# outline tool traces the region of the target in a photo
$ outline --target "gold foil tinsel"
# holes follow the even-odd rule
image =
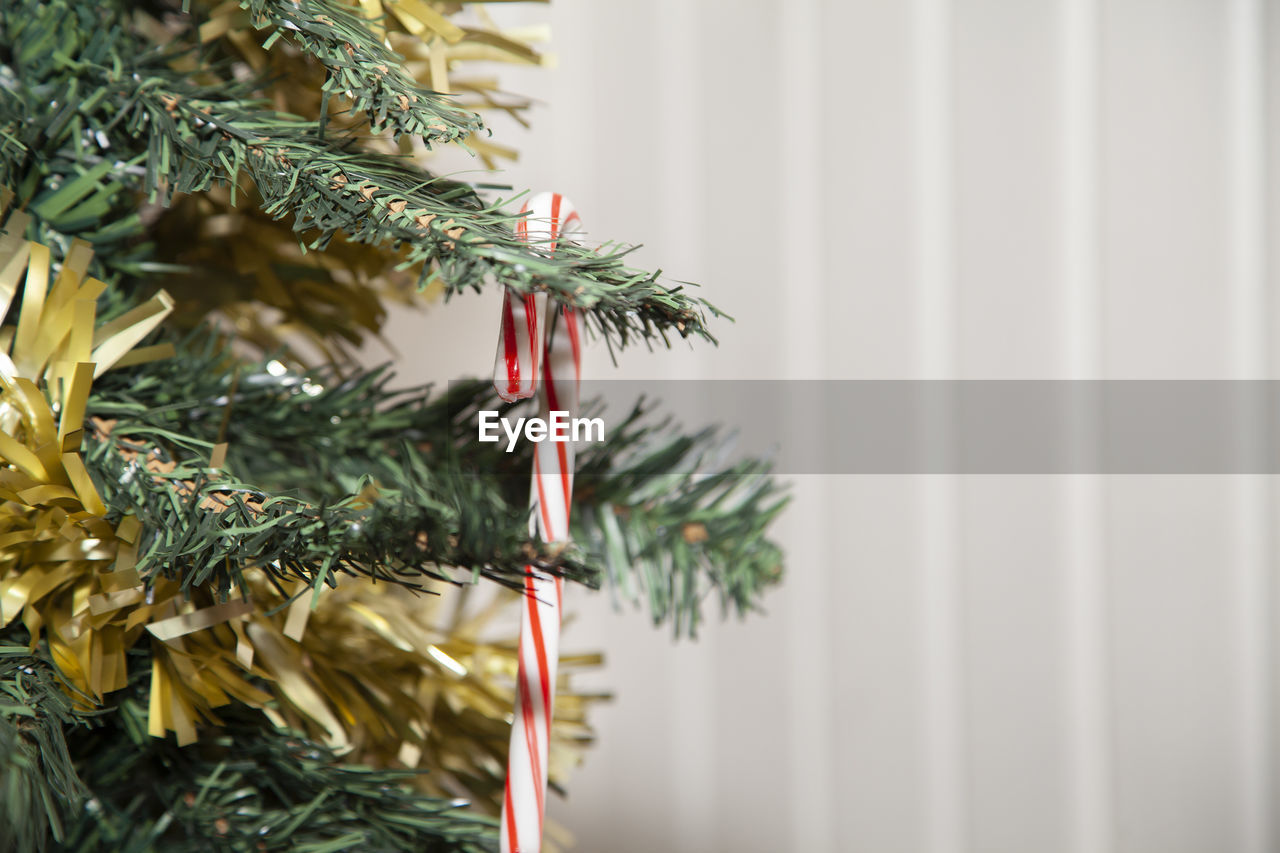
[[[143,625],[112,618],[125,603],[142,599],[140,580],[133,570],[135,523],[127,518],[116,526],[105,521],[106,509],[80,455],[87,400],[93,378],[116,364],[167,355],[166,347],[133,349],[169,312],[173,306],[165,292],[106,324],[95,325],[96,300],[105,285],[85,275],[92,253],[87,243],[74,242],[51,285],[49,249],[23,238],[30,220],[24,212],[11,212],[0,240],[0,318],[7,316],[21,284],[22,296],[14,324],[0,327],[0,520],[0,623],[7,625],[20,617],[30,633],[33,647],[44,635],[52,656],[85,705],[100,701],[105,693],[125,686],[125,650],[137,640]]]

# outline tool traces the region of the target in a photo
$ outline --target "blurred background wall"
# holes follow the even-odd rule
[[[637,262],[704,285],[704,294],[738,319],[715,327],[722,345],[626,354],[616,369],[599,346],[587,374],[636,378],[1251,378],[1279,376],[1274,253],[1280,221],[1280,4],[1266,0],[560,0],[511,15],[552,24],[558,71],[502,72],[509,89],[543,97],[532,134],[501,130],[524,154],[506,178],[517,187],[557,189],[575,200],[593,237],[643,243]],[[563,648],[607,652],[602,679],[618,698],[596,712],[600,742],[550,815],[575,833],[581,851],[853,851],[874,853],[1256,853],[1280,850],[1276,725],[1279,717],[1274,483],[1263,477],[831,477],[793,477],[795,500],[779,531],[789,554],[789,578],[756,618],[707,626],[696,643],[675,643],[640,612],[614,613],[606,596],[573,595]],[[406,380],[489,372],[497,335],[497,292],[394,320],[390,338],[405,356]]]

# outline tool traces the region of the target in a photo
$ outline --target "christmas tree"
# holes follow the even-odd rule
[[[531,533],[528,482],[535,451],[475,441],[476,413],[505,408],[488,378],[434,389],[398,387],[389,368],[363,369],[352,353],[379,329],[389,305],[489,288],[546,299],[610,348],[712,338],[713,306],[629,264],[622,249],[523,237],[517,198],[427,172],[430,150],[456,144],[492,165],[513,152],[486,133],[484,113],[522,114],[528,103],[465,71],[469,60],[538,62],[538,50],[492,23],[481,4],[410,0],[229,0],[225,3],[9,0],[0,5],[0,464],[0,845],[5,850],[496,850],[518,666],[515,636],[493,636],[493,614],[520,605],[534,575],[611,589],[617,599],[647,605],[655,622],[691,635],[709,594],[727,611],[748,612],[780,574],[781,556],[766,530],[784,500],[761,462],[746,460],[708,471],[715,430],[684,434],[644,403],[617,420],[605,441],[580,450],[570,543]],[[560,659],[549,776],[556,787],[590,736],[586,696],[573,691],[572,669],[597,663],[588,655]]]

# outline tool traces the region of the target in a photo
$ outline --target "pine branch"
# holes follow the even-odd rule
[[[369,27],[367,21],[346,4],[325,0],[240,0],[241,7],[248,10],[254,26],[273,30],[265,43],[269,49],[282,35],[319,60],[330,73],[323,89],[328,96],[344,95],[356,110],[367,114],[373,133],[389,130],[422,138],[429,145],[435,142],[459,142],[484,128],[479,116],[456,105],[448,96],[419,87],[402,69],[403,59],[386,47]]]
[[[315,504],[286,494],[273,493],[209,467],[207,456],[182,452],[191,443],[174,434],[120,425],[105,439],[89,441],[85,461],[113,517],[134,514],[144,529],[138,556],[138,571],[149,578],[159,575],[180,580],[184,587],[207,587],[224,597],[233,585],[241,588],[244,569],[258,566],[278,581],[301,579],[309,584],[334,584],[338,573],[357,574],[412,586],[425,577],[452,583],[486,578],[519,590],[528,567],[589,584],[596,572],[574,552],[529,541],[526,510],[513,508],[483,484],[454,470],[428,470],[410,447],[402,447],[402,468],[393,482],[368,482],[335,502]],[[460,578],[448,567],[466,570]]]
[[[512,225],[519,218],[495,206],[485,206],[468,186],[434,177],[410,165],[409,161],[332,143],[315,136],[311,123],[285,115],[244,109],[190,90],[189,97],[173,92],[191,88],[178,80],[169,80],[169,90],[139,91],[130,131],[139,134],[158,133],[148,160],[148,191],[164,200],[169,192],[201,192],[218,182],[231,182],[243,169],[264,199],[263,210],[276,217],[293,215],[295,231],[319,233],[308,245],[321,251],[340,230],[355,242],[395,247],[408,245],[406,264],[432,268],[451,291],[459,292],[491,282],[521,292],[544,291],[562,303],[582,309],[595,328],[619,346],[676,330],[680,336],[698,335],[710,339],[701,319],[706,304],[660,284],[657,275],[626,268],[622,253],[598,253],[566,241],[558,244],[554,257],[545,246],[529,246],[515,236]]]
[[[260,363],[242,364],[238,373],[208,338],[185,343],[179,357],[138,370],[118,371],[101,379],[89,411],[119,419],[117,428],[155,436],[189,436],[187,447],[202,452],[221,437],[229,442],[228,469],[281,490],[302,485],[310,502],[350,500],[367,476],[406,495],[452,471],[449,484],[428,493],[439,504],[445,495],[459,495],[445,535],[480,537],[466,552],[479,562],[495,540],[518,564],[484,568],[483,573],[505,582],[518,577],[520,551],[526,547],[524,507],[532,462],[528,443],[511,453],[474,439],[477,410],[504,408],[487,382],[456,383],[432,398],[427,389],[392,390],[386,368],[341,377],[322,370],[304,376]],[[764,591],[780,579],[782,558],[767,529],[786,500],[764,463],[749,460],[726,466],[714,460],[721,443],[714,429],[685,436],[642,404],[611,428],[605,443],[592,446],[580,455],[573,516],[581,570],[557,569],[567,577],[594,586],[605,580],[619,601],[646,601],[655,623],[670,622],[677,634],[695,634],[708,592],[717,594],[722,610],[743,613],[755,608]],[[387,522],[386,542],[402,537],[401,563],[415,551],[403,532],[439,522],[410,513]],[[291,545],[310,555],[296,570],[302,572],[323,552],[307,552],[308,540],[301,536]],[[287,505],[293,512],[314,513],[313,505],[301,500]],[[360,563],[356,571],[376,572],[377,563]],[[401,474],[407,459],[416,469],[411,478]],[[394,502],[400,493],[388,490],[382,498]],[[326,536],[338,529],[329,522]],[[457,559],[456,552],[437,559]]]
[[[63,841],[69,828],[79,820],[89,792],[78,777],[65,739],[68,730],[85,722],[84,716],[76,713],[52,666],[43,658],[29,652],[26,646],[0,639],[0,831],[0,849],[16,851],[44,851],[51,840]]]
[[[225,727],[207,732],[198,745],[181,749],[172,740],[148,737],[144,704],[135,688],[135,695],[122,695],[116,708],[101,717],[99,726],[69,739],[85,783],[93,792],[93,808],[81,810],[68,828],[67,851],[155,851],[181,853],[236,851],[431,851],[435,853],[480,853],[497,849],[493,820],[462,810],[466,803],[428,797],[407,787],[416,775],[413,771],[379,770],[341,762],[329,749],[290,732],[275,728],[255,711],[230,710]]]
[[[705,598],[714,591],[723,616],[734,610],[741,616],[756,608],[764,590],[782,580],[782,552],[768,537],[768,528],[787,502],[783,488],[771,477],[769,464],[751,458],[727,466],[714,461],[723,442],[714,428],[685,436],[674,430],[669,420],[654,420],[651,407],[641,401],[621,424],[613,427],[607,443],[592,446],[579,460],[573,522],[575,541],[605,568],[606,581],[616,600],[637,604],[646,599],[654,625],[669,621],[676,636],[696,634]]]
[[[118,219],[92,233],[118,227],[128,232],[132,220],[118,208],[120,188],[144,190],[152,200],[166,204],[175,192],[200,192],[248,174],[261,195],[264,210],[277,218],[293,216],[295,232],[315,234],[309,245],[320,250],[341,231],[357,242],[393,248],[407,245],[406,262],[458,292],[490,283],[523,292],[544,291],[557,300],[582,309],[589,324],[615,345],[667,337],[670,331],[712,339],[703,322],[703,312],[717,309],[659,282],[659,275],[627,268],[623,252],[595,251],[565,242],[552,255],[546,246],[524,244],[512,231],[516,216],[482,202],[471,187],[429,175],[404,159],[380,155],[324,137],[314,122],[260,108],[245,86],[228,82],[201,84],[171,68],[172,55],[149,50],[106,12],[96,21],[81,6],[23,0],[0,7],[0,33],[16,46],[8,71],[17,81],[11,93],[0,86],[0,129],[20,144],[3,147],[0,177],[39,218],[62,228],[89,228],[93,211],[112,211]],[[67,62],[54,61],[44,45],[62,41]]]
[[[200,743],[187,749],[149,735],[145,705],[150,656],[145,643],[131,653],[131,686],[113,697],[117,705],[88,716],[75,711],[44,651],[29,653],[24,629],[9,627],[0,644],[0,848],[22,853],[48,850],[132,853],[337,850],[478,853],[497,849],[492,819],[462,810],[467,803],[430,797],[413,790],[414,771],[379,770],[345,763],[326,748],[292,732],[274,728],[263,716],[246,708],[223,710],[227,725],[206,731]]]
[[[178,357],[101,377],[90,400],[86,463],[113,515],[135,513],[146,532],[138,556],[140,572],[180,579],[186,587],[208,584],[224,595],[248,566],[259,566],[277,579],[332,584],[337,573],[354,573],[411,585],[425,577],[452,582],[482,577],[519,589],[528,566],[593,586],[597,572],[575,552],[530,540],[526,496],[514,501],[490,479],[473,475],[439,443],[449,413],[447,400],[428,407],[424,391],[405,395],[385,390],[386,376],[377,371],[343,382],[324,372],[313,382],[293,374],[275,375],[262,363],[240,366],[207,334],[184,343]],[[231,452],[224,470],[210,467],[212,445],[222,437],[224,421]],[[435,439],[438,453],[416,446]]]

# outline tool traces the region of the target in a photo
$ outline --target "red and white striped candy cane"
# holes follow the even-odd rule
[[[562,595],[561,579],[536,576],[532,567],[526,567],[516,704],[510,747],[500,832],[502,853],[540,853],[545,807],[548,755],[557,668]],[[536,445],[531,496],[534,512],[530,527],[547,543],[568,541],[574,466],[573,444],[566,442],[543,441]],[[570,420],[578,414],[581,355],[580,325],[573,309],[561,308],[550,318],[542,361],[541,416],[550,422],[550,411],[566,412]],[[580,220],[572,205],[558,194],[542,193],[528,201],[525,238],[544,221],[549,223],[549,247],[553,252],[561,235],[580,232]],[[504,304],[504,334],[510,321]]]

